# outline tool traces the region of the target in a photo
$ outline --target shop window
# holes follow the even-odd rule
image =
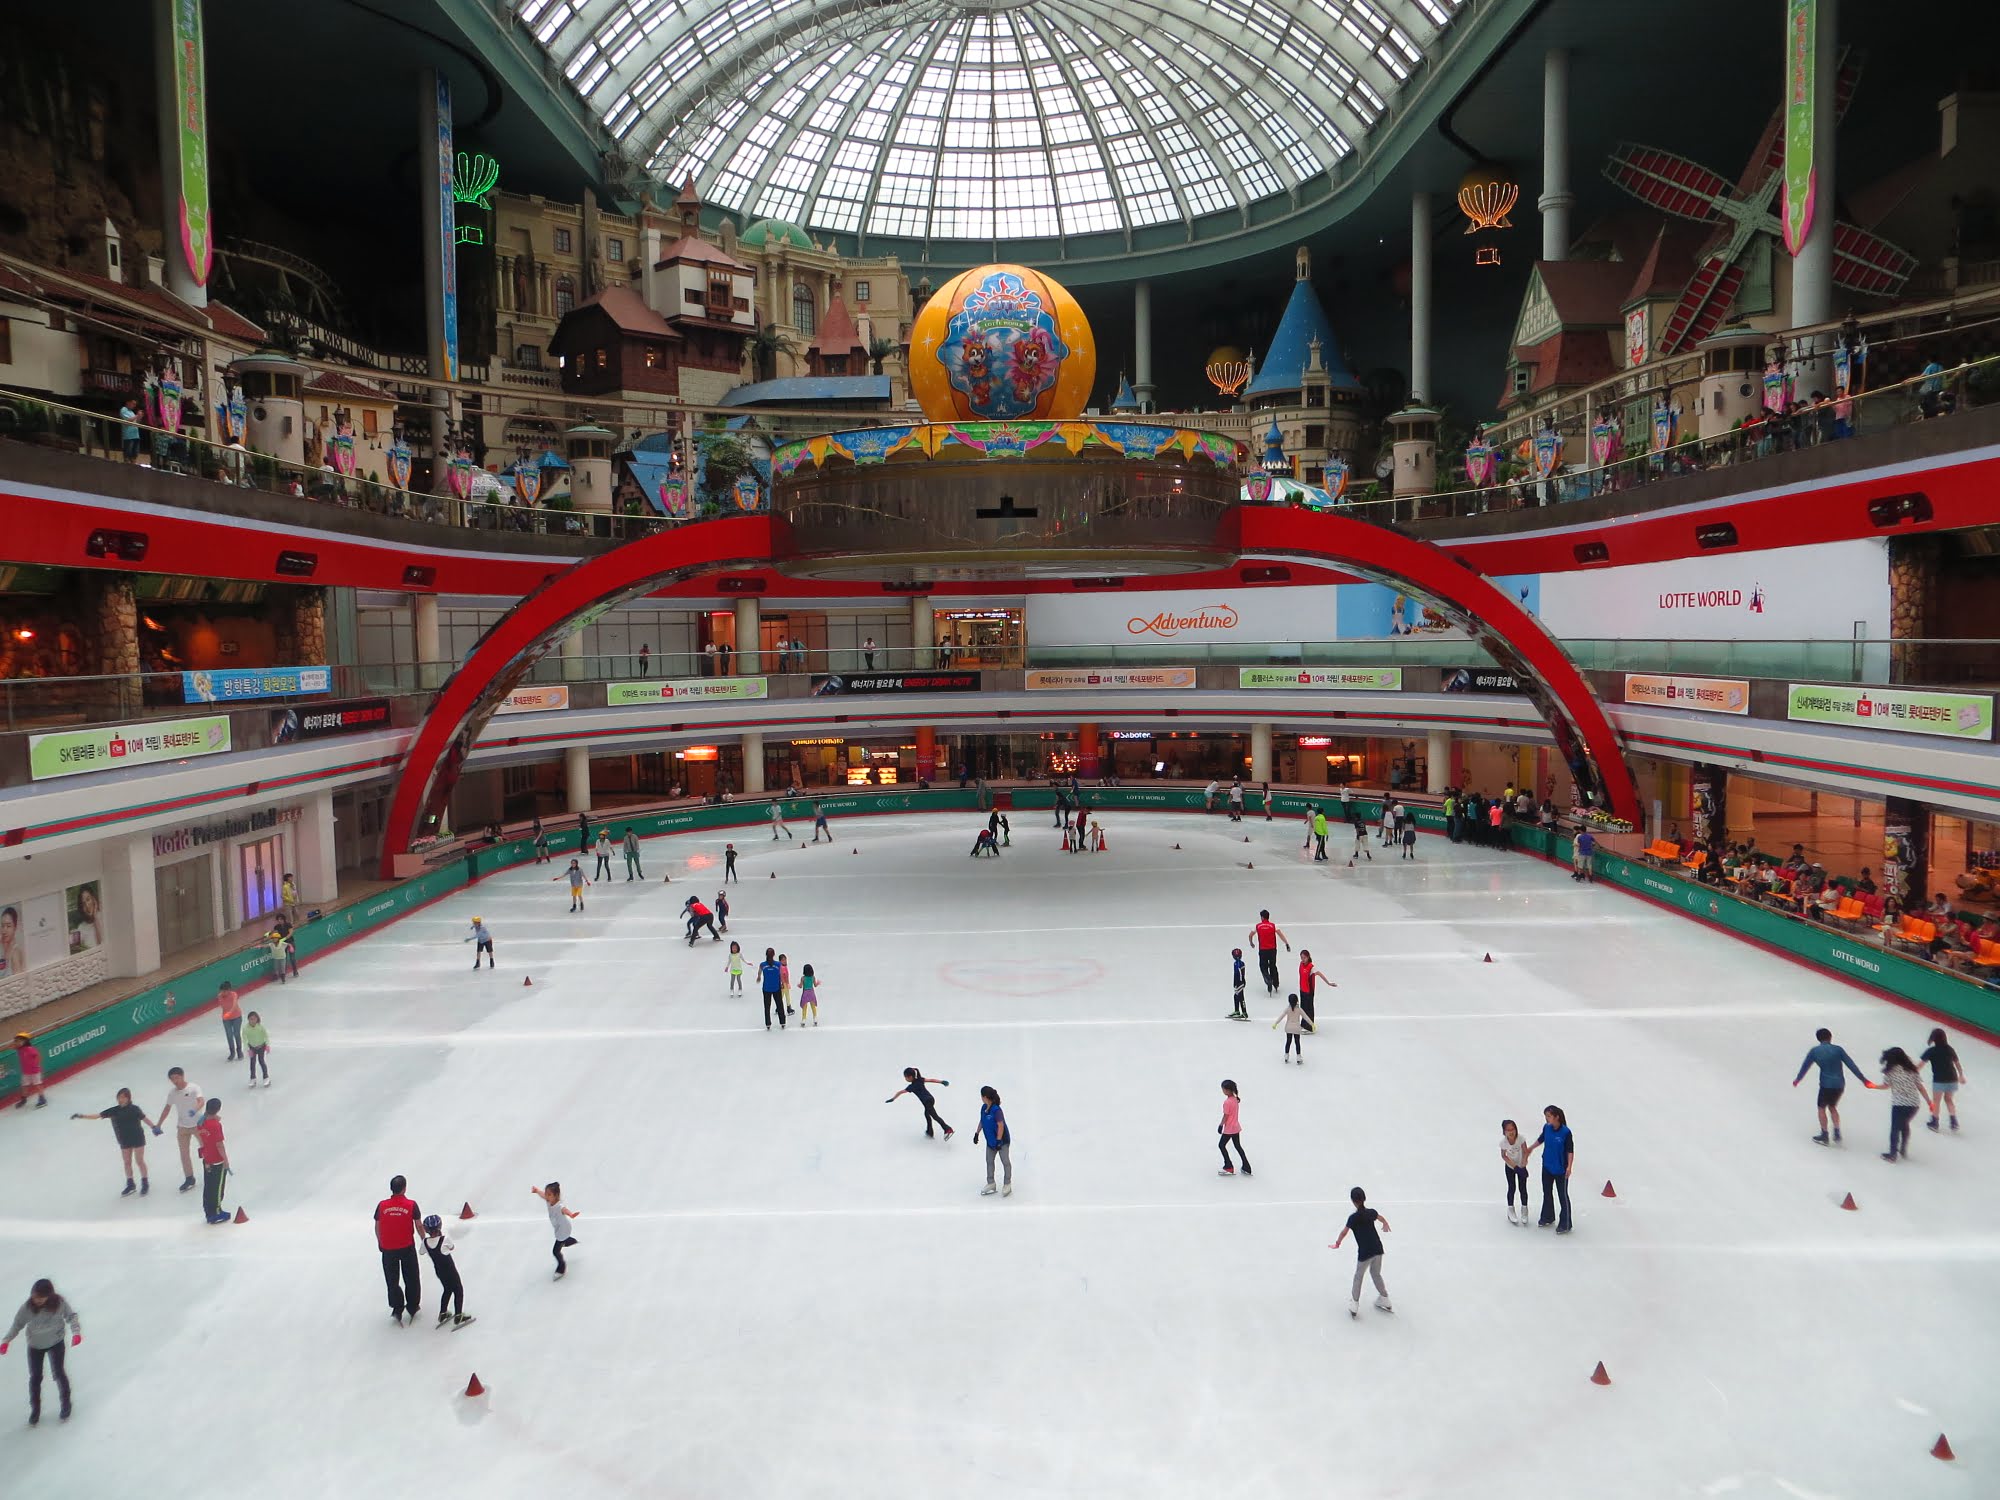
[[[595,352],[595,364],[597,369],[604,370],[608,368],[608,352],[606,348],[600,347]]]
[[[573,252],[573,239],[571,229],[558,227],[553,232],[553,241],[555,253],[568,254]]]
[[[554,312],[557,319],[566,316],[574,309],[575,299],[575,281],[570,275],[557,276],[554,286]]]
[[[793,289],[793,324],[801,332],[810,335],[816,333],[816,304],[811,288],[803,284],[798,284]]]

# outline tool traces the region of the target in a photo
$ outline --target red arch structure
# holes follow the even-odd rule
[[[384,835],[383,874],[393,875],[393,859],[437,826],[465,758],[490,717],[532,667],[570,633],[618,604],[689,577],[720,570],[777,567],[785,551],[782,523],[766,515],[711,521],[637,539],[550,578],[499,621],[440,690],[411,747],[390,808]],[[1537,621],[1484,576],[1438,547],[1342,514],[1317,514],[1286,508],[1240,507],[1225,522],[1224,545],[1246,555],[1314,561],[1419,594],[1456,622],[1516,677],[1543,714],[1580,788],[1615,816],[1637,823],[1638,797],[1614,730],[1587,682]]]

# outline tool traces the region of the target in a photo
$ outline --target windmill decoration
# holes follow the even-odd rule
[[[1749,255],[1760,237],[1781,238],[1782,228],[1772,205],[1783,184],[1785,143],[1782,105],[1772,116],[1739,183],[1733,183],[1688,158],[1654,148],[1621,143],[1603,168],[1605,176],[1635,197],[1669,215],[1718,227],[1715,235],[1704,248],[1698,268],[1664,324],[1654,353],[1662,357],[1687,351],[1712,334],[1727,316],[1745,279]],[[1844,221],[1834,228],[1833,281],[1844,290],[1871,296],[1889,296],[1899,291],[1917,267],[1917,259],[1891,243]],[[1835,116],[1844,116],[1860,71],[1857,59],[1844,55],[1836,80]]]

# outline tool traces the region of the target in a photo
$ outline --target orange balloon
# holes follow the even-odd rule
[[[1086,318],[1068,290],[1043,273],[1012,264],[992,264],[965,271],[942,286],[916,318],[910,338],[911,389],[929,421],[1070,420],[1083,414],[1097,371],[1094,338]]]

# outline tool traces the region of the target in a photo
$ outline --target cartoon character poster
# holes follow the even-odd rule
[[[1059,335],[1054,316],[1038,292],[1028,289],[1019,276],[1003,271],[988,275],[946,324],[946,336],[936,353],[953,388],[964,395],[975,417],[987,420],[1016,419],[1033,415],[1043,395],[1054,388],[1070,351]]]
[[[1343,584],[1337,589],[1336,634],[1338,639],[1390,639],[1400,637],[1465,639],[1465,632],[1426,596],[1384,583]],[[1539,574],[1497,576],[1489,580],[1531,615],[1538,615],[1541,604],[1541,579]]]

